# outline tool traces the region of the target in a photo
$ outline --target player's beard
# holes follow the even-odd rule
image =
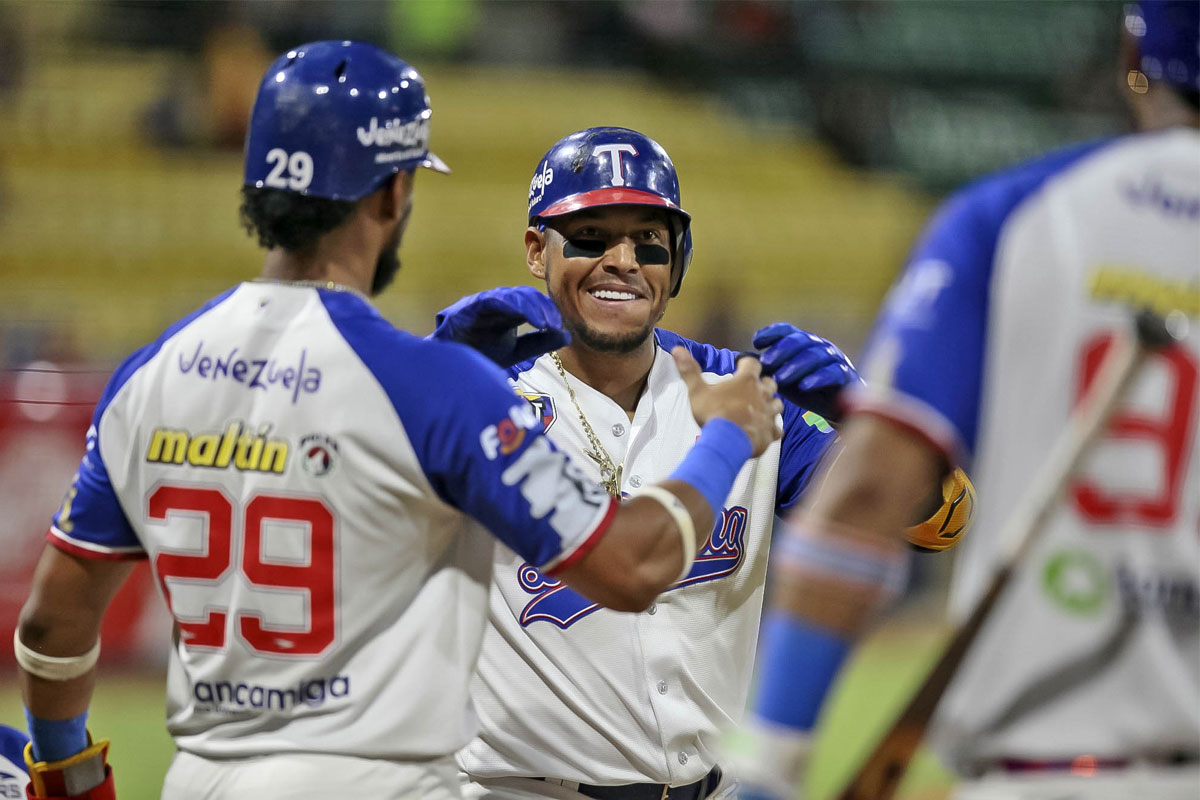
[[[401,267],[401,263],[397,249],[389,247],[382,252],[377,260],[375,271],[369,293],[372,297],[377,296],[392,282]]]
[[[625,354],[635,351],[645,343],[653,331],[656,321],[650,320],[642,327],[634,331],[614,333],[600,331],[588,325],[586,321],[580,318],[572,318],[563,313],[563,326],[570,332],[574,343],[578,343],[596,352],[616,354]],[[565,305],[547,281],[547,292],[561,312]]]
[[[377,296],[393,281],[401,266],[401,261],[399,257],[399,250],[403,230],[410,212],[406,211],[403,218],[397,225],[393,234],[378,257],[369,293],[372,297]]]

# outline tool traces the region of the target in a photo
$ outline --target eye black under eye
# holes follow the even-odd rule
[[[607,246],[603,240],[580,237],[572,237],[564,241],[563,252],[564,258],[598,258],[604,255]]]
[[[638,262],[643,265],[662,265],[669,264],[671,260],[669,249],[657,244],[639,244],[635,246],[635,256]]]

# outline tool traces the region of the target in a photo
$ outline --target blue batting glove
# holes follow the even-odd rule
[[[467,344],[503,368],[561,348],[570,343],[570,334],[563,329],[561,315],[551,300],[535,288],[527,286],[514,286],[488,290],[462,298],[437,314],[435,331],[427,338]],[[534,332],[518,336],[517,327],[526,323],[535,328]]]
[[[760,359],[764,374],[773,378],[778,385],[779,395],[805,409],[810,410],[833,422],[840,420],[838,397],[845,387],[863,382],[851,362],[832,342],[787,323],[777,322],[761,329],[754,334],[753,346],[761,351]]]

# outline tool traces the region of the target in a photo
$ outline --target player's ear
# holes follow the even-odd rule
[[[405,212],[409,205],[415,177],[415,170],[407,170],[398,173],[380,189],[380,197],[379,214],[386,222],[394,223],[404,216]]]
[[[536,278],[544,280],[546,276],[545,261],[545,253],[548,240],[547,234],[544,230],[540,230],[532,226],[526,229],[525,242],[527,254],[527,266],[531,274]]]

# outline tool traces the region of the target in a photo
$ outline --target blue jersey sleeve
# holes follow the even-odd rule
[[[100,434],[106,414],[116,396],[137,371],[160,351],[163,343],[198,317],[220,304],[232,293],[231,289],[214,298],[200,308],[173,324],[154,342],[134,352],[113,373],[98,403],[87,433],[85,453],[59,510],[54,517],[50,531],[50,541],[61,549],[85,557],[108,559],[145,558],[145,552],[115,494],[100,443]]]
[[[981,384],[984,372],[992,276],[998,241],[1012,212],[1048,179],[1104,143],[1098,142],[1063,150],[977,182],[952,197],[937,212],[911,254],[902,277],[889,294],[865,349],[863,363],[867,389],[856,392],[850,406],[890,418],[924,436],[952,461],[966,464],[974,449],[978,427]]]
[[[783,425],[776,505],[776,514],[782,514],[797,504],[824,455],[836,438],[833,428],[822,417],[784,400]],[[659,346],[668,352],[680,345],[686,347],[699,364],[703,372],[726,375],[736,371],[737,352],[692,341],[667,330],[656,329],[655,333]]]
[[[782,517],[797,505],[825,456],[836,440],[836,434],[825,419],[790,402],[784,400],[783,423],[776,504],[776,514]]]
[[[87,433],[85,453],[59,510],[54,516],[50,533],[51,542],[62,549],[80,556],[105,559],[142,558],[145,553],[114,491],[100,444],[99,429],[114,397],[136,369],[149,358],[147,350],[157,351],[157,346],[151,345],[136,352],[118,368],[110,379],[97,406]]]
[[[604,489],[589,479],[542,434],[542,421],[531,405],[514,391],[499,368],[469,347],[452,343],[422,340],[397,331],[380,317],[332,315],[337,327],[381,384],[395,408],[428,481],[442,500],[476,519],[529,563],[549,571],[583,555],[618,507]],[[339,300],[325,297],[327,306]]]

